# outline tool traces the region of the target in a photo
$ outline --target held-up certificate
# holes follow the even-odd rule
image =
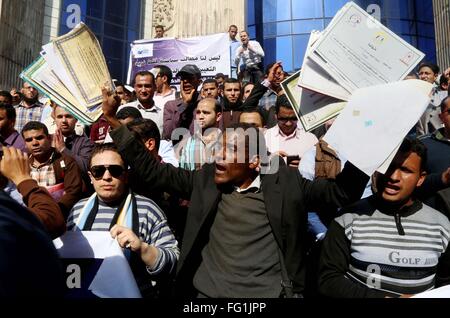
[[[309,58],[320,66],[328,73],[345,89],[350,93],[360,88],[393,82],[404,79],[424,57],[425,55],[402,39],[383,25],[354,3],[350,1],[339,11],[328,27],[314,45]]]
[[[329,120],[337,116],[340,112],[345,107],[346,103],[338,100],[332,97],[328,96],[303,88],[298,85],[298,80],[300,75],[300,71],[283,81],[281,84],[285,93],[302,125],[306,131],[310,131],[320,126]]]
[[[323,69],[311,59],[309,57],[312,51],[313,44],[321,37],[321,32],[317,31],[313,31],[310,36],[309,42],[307,48],[300,75],[298,85],[306,89],[322,94],[333,97],[340,100],[348,101],[350,97],[350,93],[340,85]]]
[[[100,46],[95,36],[92,32],[84,23],[80,23],[69,33],[58,38],[53,41],[52,46],[58,62],[62,69],[52,67],[63,82],[67,82],[63,78],[70,78],[70,83],[74,86],[75,90],[73,95],[79,99],[79,102],[89,108],[97,105],[102,102],[101,86],[105,86],[113,90],[113,86],[105,59]]]
[[[78,119],[85,124],[90,125],[96,121],[102,114],[102,110],[99,104],[96,108],[87,109],[84,105],[79,103],[77,99],[72,95],[70,90],[66,87],[56,75],[44,57],[40,57],[28,67],[20,74],[21,78],[37,89],[43,94],[74,115]]]

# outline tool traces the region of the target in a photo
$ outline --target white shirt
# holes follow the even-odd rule
[[[176,91],[175,89],[171,89],[170,93],[165,95],[159,94],[160,93],[155,93],[155,95],[153,98],[155,105],[159,106],[160,108],[164,110],[164,108],[165,104],[169,101],[172,101],[176,99]]]
[[[239,65],[239,63],[242,57],[243,63],[244,64],[248,67],[257,66],[260,62],[261,64],[262,59],[265,55],[264,51],[258,41],[249,41],[249,42],[248,46],[252,48],[250,50],[248,47],[241,53],[240,54],[241,49],[243,49],[242,45],[237,49],[236,54],[235,61],[235,65]]]
[[[318,142],[318,140],[314,134],[306,132],[301,128],[299,127],[289,136],[284,135],[281,131],[278,125],[267,130],[265,134],[265,137],[268,150],[272,153],[275,153],[281,151],[286,152],[288,156],[293,156],[297,155],[301,158],[309,149],[315,146]]]
[[[164,108],[159,105],[155,103],[153,107],[149,109],[144,108],[141,103],[137,99],[136,101],[123,105],[119,107],[118,112],[122,109],[126,107],[133,107],[138,109],[141,113],[143,117],[144,118],[153,120],[156,124],[157,125],[160,132],[162,135],[163,127],[163,116]]]

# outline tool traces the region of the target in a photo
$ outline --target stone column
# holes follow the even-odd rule
[[[182,38],[207,35],[224,32],[228,31],[229,25],[234,24],[238,26],[239,30],[243,30],[246,23],[246,0],[192,0],[188,1],[184,0],[153,0],[153,21],[152,36],[153,38],[154,26],[159,24],[164,25],[167,37],[175,37]]]
[[[436,44],[437,62],[441,69],[443,71],[450,66],[450,0],[433,0],[433,7],[435,23]]]

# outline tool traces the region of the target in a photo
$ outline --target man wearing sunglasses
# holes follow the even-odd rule
[[[163,279],[168,277],[175,267],[179,253],[178,244],[169,227],[163,211],[151,200],[139,195],[134,194],[129,188],[127,165],[112,143],[95,146],[89,164],[89,175],[94,188],[95,192],[90,198],[84,199],[77,203],[71,211],[67,224],[68,230],[97,231],[110,231],[111,236],[117,239],[120,246],[131,253],[125,252],[139,288],[143,297],[157,297],[156,290],[151,282],[156,280],[158,287],[164,288]]]
[[[282,95],[277,98],[275,106],[278,125],[266,131],[265,135],[268,149],[271,153],[278,153],[287,160],[287,164],[295,168],[298,168],[300,160],[304,153],[318,143],[318,139],[313,134],[306,132],[300,127],[298,125],[298,120],[294,111],[286,95]]]

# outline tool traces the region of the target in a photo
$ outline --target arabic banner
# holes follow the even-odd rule
[[[136,41],[131,44],[131,49],[129,69],[127,82],[131,84],[137,72],[142,71],[150,70],[157,65],[165,65],[173,71],[174,78],[173,85],[179,85],[179,81],[175,76],[182,67],[188,64],[196,64],[202,72],[202,78],[212,78],[218,73],[222,73],[229,76],[231,72],[230,59],[230,48],[229,37],[227,33],[220,33],[206,36],[183,39],[165,39],[142,40]]]

